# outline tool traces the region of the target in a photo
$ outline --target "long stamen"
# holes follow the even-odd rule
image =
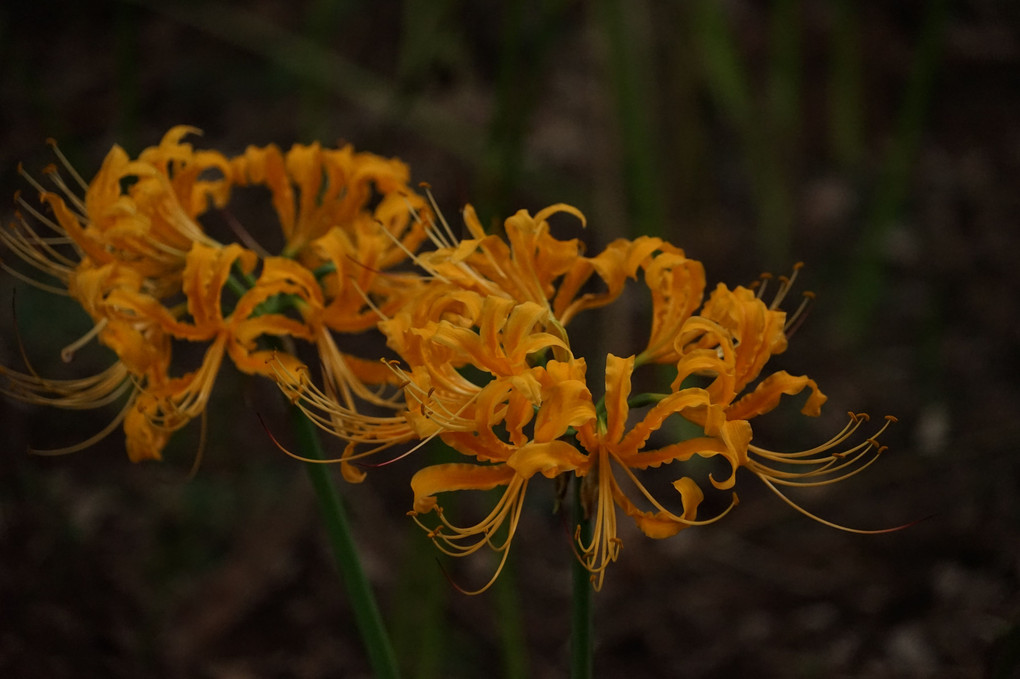
[[[467,556],[486,546],[501,554],[500,561],[494,573],[483,586],[475,590],[466,590],[454,583],[455,587],[464,594],[473,595],[485,592],[497,580],[507,561],[512,540],[516,533],[523,507],[523,499],[529,480],[515,477],[511,482],[497,504],[487,516],[475,525],[466,528],[452,525],[437,506],[437,512],[441,525],[435,528],[431,528],[422,522],[414,511],[410,514],[413,520],[424,529],[440,551],[452,557],[460,557]],[[505,537],[497,544],[495,539],[504,524],[508,524]],[[471,544],[461,544],[469,540]]]
[[[58,288],[38,281],[20,272],[6,264],[3,260],[0,260],[0,269],[10,274],[16,278],[29,285],[50,293],[62,296],[69,296],[70,293],[65,288]]]
[[[423,182],[418,185],[425,191],[429,203],[440,224],[443,228],[443,232],[449,238],[448,245],[450,248],[460,240],[453,232],[449,224],[439,207],[429,184]]]
[[[773,277],[772,273],[765,272],[760,275],[758,280],[751,284],[750,287],[755,290],[756,296],[759,299],[763,299],[768,283]]]
[[[264,259],[270,256],[270,253],[261,246],[251,233],[232,213],[227,210],[222,210],[221,212],[225,220],[232,231],[247,248],[257,253],[259,257]]]
[[[84,191],[88,191],[88,184],[83,179],[59,148],[57,142],[52,138],[47,138],[46,143],[50,145],[54,153],[68,172],[70,173],[72,177]]]
[[[752,445],[749,446],[749,450],[762,457],[779,461],[808,457],[827,451],[848,439],[862,424],[870,419],[866,413],[856,413],[848,411],[849,421],[842,430],[827,441],[812,448],[792,453],[779,453]]]
[[[815,294],[809,290],[802,293],[802,299],[798,307],[793,314],[788,317],[784,325],[784,333],[789,339],[806,320],[809,309],[815,299]]]
[[[357,293],[362,297],[365,302],[376,314],[380,318],[380,322],[390,320],[390,318],[383,312],[379,308],[370,298],[368,294],[362,288],[353,277],[349,277],[349,281]]]
[[[604,576],[609,564],[616,561],[622,547],[622,543],[617,534],[617,519],[613,494],[618,487],[609,467],[609,453],[604,450],[600,452],[597,465],[588,474],[596,474],[598,487],[595,514],[590,520],[592,530],[588,543],[584,544],[581,537],[581,525],[575,527],[574,542],[580,547],[582,555],[581,561],[590,574],[590,581],[596,591],[601,589]]]
[[[318,427],[355,444],[375,444],[375,448],[353,457],[349,456],[326,461],[331,463],[347,461],[368,455],[411,440],[413,433],[407,421],[401,416],[370,416],[360,413],[354,408],[340,404],[336,399],[314,385],[309,379],[305,370],[300,370],[295,374],[276,358],[267,362],[274,373],[278,385],[296,406]],[[295,456],[280,446],[287,455]]]
[[[779,276],[780,287],[769,306],[770,310],[775,310],[781,305],[787,294],[792,287],[797,277],[799,270],[804,266],[803,262],[797,262],[793,267],[792,273],[789,277],[783,276]]]
[[[55,165],[48,165],[43,171],[58,189],[74,206],[83,216],[86,212],[86,206],[83,200],[72,191],[64,181]]]
[[[98,322],[82,337],[63,348],[60,353],[63,362],[68,363],[72,361],[75,353],[98,335],[108,325],[108,318],[105,317]]]
[[[894,532],[912,526],[918,522],[914,521],[894,527],[881,529],[860,529],[849,527],[829,521],[810,512],[793,501],[778,489],[773,484],[768,478],[761,477],[762,481],[782,500],[791,507],[802,514],[824,525],[843,531],[851,533],[868,535]]]
[[[393,234],[387,229],[383,228],[382,231],[391,241],[394,245],[406,254],[409,260],[424,270],[431,276],[446,283],[450,281],[431,268],[416,254],[409,249]]]
[[[647,489],[637,478],[631,469],[625,464],[619,463],[641,494],[648,500],[653,507],[671,520],[690,526],[708,525],[719,520],[728,514],[739,502],[735,492],[729,506],[719,514],[709,519],[697,520],[689,519],[679,516],[665,508]]]
[[[861,472],[875,462],[887,448],[878,442],[878,438],[897,418],[886,415],[884,425],[873,435],[861,443],[845,451],[831,452],[822,457],[810,457],[814,455],[825,453],[849,438],[868,417],[864,414],[850,413],[851,421],[840,433],[821,446],[795,453],[783,454],[751,446],[748,451],[758,456],[775,462],[796,465],[816,466],[806,471],[789,471],[766,466],[751,457],[747,466],[777,495],[786,503],[803,514],[825,525],[852,533],[875,534],[898,530],[912,524],[877,530],[865,530],[846,527],[821,518],[798,505],[778,489],[776,485],[810,487],[822,486],[847,479]]]
[[[60,456],[80,451],[88,448],[99,442],[109,435],[120,426],[127,414],[134,405],[134,398],[131,398],[116,416],[102,430],[83,441],[72,445],[60,448],[48,449],[29,448],[29,453],[41,456]]]
[[[66,231],[59,225],[33,206],[22,196],[22,192],[19,190],[14,193],[14,201],[21,209],[26,211],[35,219],[46,226],[60,236],[66,236]],[[25,224],[25,221],[19,214],[19,221]]]
[[[54,237],[42,237],[24,217],[20,210],[16,212],[16,221],[9,230],[0,230],[0,239],[23,260],[40,270],[65,280],[79,262],[64,255],[54,248],[55,245],[76,245],[66,234],[42,215],[26,204],[30,213],[34,217],[54,230],[58,235]]]
[[[34,188],[35,188],[39,195],[42,196],[50,192],[46,189],[30,174],[26,171],[20,162],[17,167],[17,172]]]
[[[797,278],[799,270],[804,266],[803,262],[796,262],[793,267],[790,276],[781,276],[775,277],[770,273],[766,272],[761,274],[758,280],[750,284],[750,288],[754,290],[756,298],[763,299],[769,282],[775,278],[779,282],[779,287],[768,307],[771,311],[778,309],[793,286]],[[812,293],[805,293],[804,295],[813,297]],[[796,317],[800,310],[793,315]]]

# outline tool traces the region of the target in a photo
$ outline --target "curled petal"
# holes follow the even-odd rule
[[[539,473],[548,478],[552,478],[564,472],[579,470],[588,466],[590,458],[582,454],[573,446],[565,441],[557,440],[544,443],[529,443],[515,451],[507,461],[507,466],[516,471],[519,476],[529,480],[534,474]]]
[[[623,493],[617,490],[616,501],[627,515],[631,517],[642,532],[650,538],[661,539],[675,535],[695,522],[698,508],[704,498],[703,492],[693,479],[685,476],[672,483],[675,490],[680,494],[683,511],[679,516],[664,510],[649,512],[639,510]]]
[[[727,418],[732,419],[747,419],[768,412],[778,405],[782,395],[797,395],[805,389],[810,389],[810,393],[801,412],[809,416],[818,416],[822,405],[826,402],[827,398],[819,389],[815,381],[805,376],[793,376],[785,371],[779,371],[762,380],[751,393],[747,394],[727,409]]]
[[[573,379],[574,380],[558,381],[543,388],[542,402],[535,420],[535,441],[549,441],[564,435],[570,427],[576,428],[595,419],[596,413],[590,392],[583,380]]]
[[[132,462],[139,462],[145,460],[161,460],[163,450],[168,442],[171,432],[161,427],[154,425],[147,411],[155,409],[155,400],[151,397],[147,397],[143,394],[139,396],[135,404],[127,413],[124,420],[124,429],[126,440],[126,447],[129,458]]]
[[[659,429],[667,418],[674,414],[682,414],[689,409],[709,406],[710,398],[708,392],[702,389],[694,388],[689,388],[670,394],[650,408],[643,419],[632,427],[617,447],[613,448],[614,452],[622,459],[629,459],[629,455],[634,455],[643,448],[651,434]]]
[[[488,490],[508,484],[517,473],[506,465],[478,465],[459,463],[449,463],[430,466],[416,472],[411,481],[411,486],[414,496],[413,508],[416,513],[422,514],[433,510],[438,504],[437,494],[443,492],[466,490]]]
[[[717,481],[713,476],[709,478],[711,482],[717,489],[731,489],[735,483],[737,468],[748,465],[748,449],[752,435],[751,425],[745,420],[737,421],[728,421],[720,428],[719,435],[725,446],[725,451],[720,453],[730,463],[732,472],[729,477],[722,481]]]
[[[724,284],[719,284],[706,303],[701,313],[703,317],[714,321],[727,330],[735,343],[735,366],[736,390],[740,391],[749,383],[757,378],[765,364],[772,355],[782,353],[788,347],[784,329],[786,316],[784,312],[771,309],[749,289],[741,286],[731,291]]]
[[[648,344],[638,359],[640,363],[649,362],[665,363],[677,361],[680,357],[672,342],[680,333],[681,329],[701,302],[705,287],[704,267],[700,262],[686,258],[682,251],[664,243],[662,247],[665,251],[654,257],[645,268],[644,277],[652,298],[652,325]]]
[[[605,397],[607,424],[606,440],[612,443],[619,442],[623,435],[629,412],[629,407],[627,402],[631,392],[631,376],[633,372],[635,361],[635,357],[622,358],[609,354],[607,358],[605,379],[606,389]]]

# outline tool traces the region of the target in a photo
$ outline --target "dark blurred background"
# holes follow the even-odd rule
[[[594,248],[622,235],[661,234],[705,263],[709,281],[735,285],[806,262],[800,285],[819,299],[776,367],[813,376],[830,398],[825,416],[805,426],[794,413],[764,418],[755,435],[779,450],[824,440],[841,427],[847,409],[900,417],[883,440],[891,449],[873,468],[845,483],[796,496],[815,513],[843,524],[872,529],[925,519],[902,532],[867,537],[835,531],[792,511],[747,473],[738,478],[742,504],[720,523],[655,542],[625,528],[623,553],[596,597],[597,676],[774,677],[1020,677],[1020,465],[1017,461],[1020,213],[1020,6],[1009,0],[902,2],[837,0],[392,1],[120,2],[35,0],[0,8],[0,192],[26,188],[16,164],[38,173],[51,159],[49,136],[88,178],[114,142],[135,154],[177,123],[204,129],[196,144],[238,154],[248,144],[350,141],[356,148],[405,159],[454,224],[465,201],[475,204],[486,223],[563,200],[585,211]],[[129,464],[119,431],[91,449],[61,459],[30,456],[27,447],[75,443],[101,428],[109,418],[0,403],[0,677],[312,677],[369,675],[342,590],[332,570],[304,470],[274,448],[254,417],[257,412],[286,436],[273,388],[224,370],[210,406],[208,445],[198,475],[187,478],[199,436],[197,424],[177,435],[162,464]],[[534,492],[504,578],[484,596],[464,597],[447,584],[432,548],[407,518],[413,459],[345,488],[368,569],[409,677],[559,677],[567,671],[570,553],[561,520],[549,515],[549,490]],[[84,313],[3,275],[0,285],[0,361],[21,368],[11,301],[17,288],[17,326],[37,371],[62,376],[91,374],[108,360],[98,349],[62,366],[58,350],[89,329]],[[485,581],[491,561],[443,565],[467,583]]]

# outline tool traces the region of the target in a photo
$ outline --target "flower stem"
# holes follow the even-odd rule
[[[306,467],[317,496],[330,545],[340,575],[346,587],[352,610],[370,661],[374,676],[381,679],[398,679],[399,672],[392,646],[370,586],[362,568],[350,530],[349,523],[339,494],[330,475],[327,464],[307,463]],[[318,436],[313,424],[296,406],[291,406],[291,418],[301,451],[308,458],[324,459]]]
[[[572,567],[572,594],[571,675],[572,679],[590,679],[593,675],[593,630],[591,574],[580,559],[574,556]],[[582,544],[586,544],[590,541],[591,533],[590,521],[581,502],[581,478],[576,478],[574,485],[574,496],[572,505],[573,523],[580,528],[579,538]]]

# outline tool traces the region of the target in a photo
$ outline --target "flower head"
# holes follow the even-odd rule
[[[779,308],[794,279],[784,279],[771,305],[762,300],[763,289],[717,286],[706,299],[704,267],[672,245],[654,237],[615,241],[594,256],[586,255],[578,240],[560,241],[550,234],[547,218],[560,211],[584,218],[571,207],[555,205],[532,216],[523,210],[505,222],[506,239],[484,233],[472,209],[464,210],[470,238],[455,242],[448,227],[429,232],[436,248],[413,258],[428,276],[397,312],[385,315],[379,326],[402,361],[389,363],[400,377],[406,405],[404,428],[388,426],[392,444],[439,438],[467,460],[425,467],[413,476],[414,517],[447,554],[465,555],[486,545],[505,555],[514,534],[526,489],[535,476],[573,475],[582,482],[582,501],[592,523],[591,537],[576,534],[578,556],[592,574],[593,585],[601,587],[607,566],[619,556],[618,510],[650,537],[663,539],[691,526],[717,521],[738,503],[734,492],[725,510],[699,517],[705,494],[696,473],[685,469],[693,457],[720,459],[730,473],[706,479],[717,489],[733,491],[737,468],[746,467],[771,487],[833,482],[859,471],[880,449],[874,435],[859,446],[847,443],[864,418],[854,415],[850,427],[822,446],[792,453],[778,453],[753,444],[752,420],[776,407],[784,395],[808,394],[801,412],[816,416],[826,399],[812,379],[779,371],[762,377],[770,357],[787,350],[788,334],[801,313],[789,317]],[[569,329],[578,312],[607,305],[618,299],[627,280],[642,278],[651,302],[650,326],[641,351],[628,357],[606,355],[604,386],[594,389]],[[442,512],[442,493],[504,488],[491,512],[477,524],[459,525]],[[636,370],[648,364],[673,365],[677,373],[664,393],[633,394]],[[670,492],[653,491],[643,476],[668,473]]]
[[[555,237],[549,220],[566,213],[586,225],[582,212],[560,203],[534,213],[521,210],[503,222],[504,236],[487,234],[470,205],[463,211],[467,237],[459,240],[434,205],[408,188],[408,168],[397,160],[318,145],[249,147],[236,157],[195,149],[184,138],[196,130],[178,126],[134,159],[116,146],[88,184],[61,158],[65,170],[48,169],[49,189],[26,174],[43,207],[19,196],[16,219],[0,240],[36,273],[1,265],[14,275],[79,302],[92,321],[92,329],[62,352],[66,360],[93,338],[115,352],[117,361],[91,378],[48,380],[27,364],[23,372],[0,366],[0,392],[33,403],[68,408],[98,408],[122,399],[125,404],[109,425],[85,442],[51,452],[78,450],[123,424],[130,459],[159,459],[173,432],[205,414],[214,385],[225,360],[246,374],[270,378],[316,425],[342,439],[341,472],[352,483],[365,477],[366,456],[396,449],[389,462],[401,460],[437,438],[458,456],[455,461],[421,466],[412,476],[412,516],[444,553],[462,557],[486,547],[500,554],[497,578],[518,528],[529,486],[542,478],[575,479],[590,530],[573,533],[574,550],[598,589],[622,548],[617,514],[628,516],[647,537],[664,538],[718,520],[737,504],[737,469],[746,468],[793,507],[828,524],[787,498],[784,487],[832,484],[864,470],[884,450],[877,433],[853,443],[868,416],[851,413],[849,425],[822,445],[781,453],[756,443],[753,422],[791,396],[801,396],[803,415],[817,416],[826,398],[812,378],[766,369],[771,358],[785,351],[804,307],[789,315],[780,308],[798,273],[783,279],[770,304],[764,301],[765,286],[707,289],[703,265],[661,238],[618,239],[589,255],[580,239]],[[628,281],[641,281],[650,305],[646,336],[631,350],[593,360],[576,318],[620,300]],[[212,209],[229,211],[231,200],[245,187],[266,188],[284,245],[275,256],[239,225],[237,242],[219,242],[203,228],[203,216]],[[479,521],[458,522],[443,513],[445,493],[497,490],[494,506]],[[175,354],[185,342],[200,348],[198,368],[182,370]],[[706,489],[728,494],[728,508],[706,514]],[[723,467],[702,479],[693,458],[710,458]],[[322,376],[313,378],[301,352],[313,351]],[[643,394],[641,386],[672,371],[661,387]],[[666,486],[649,480],[666,474]]]
[[[91,379],[58,381],[39,376],[30,366],[23,372],[0,366],[3,393],[34,403],[92,409],[124,397],[126,403],[102,436],[123,422],[130,459],[159,459],[172,433],[205,413],[212,389],[225,357],[244,373],[272,378],[293,394],[307,370],[294,352],[295,342],[306,342],[318,347],[332,393],[370,399],[375,392],[368,385],[396,382],[391,372],[374,360],[351,357],[338,349],[333,333],[359,333],[374,327],[379,309],[393,309],[397,297],[416,280],[386,275],[385,270],[398,264],[425,238],[421,215],[429,211],[423,200],[407,187],[407,168],[398,161],[343,149],[296,146],[285,155],[275,147],[251,148],[234,159],[212,150],[197,150],[184,139],[198,130],[180,125],[135,158],[114,146],[91,182],[85,182],[56,150],[64,170],[46,169],[51,189],[22,173],[39,194],[41,208],[19,194],[16,221],[0,233],[0,241],[37,273],[33,274],[2,263],[5,270],[43,289],[73,297],[91,317],[94,328],[62,353],[65,360],[93,338],[114,351],[118,361]],[[210,209],[228,209],[234,188],[260,183],[269,188],[286,244],[281,256],[270,256],[242,230],[245,244],[219,242],[208,234],[201,220]],[[202,346],[199,367],[182,371],[175,360],[175,342]],[[92,444],[98,437],[52,452],[68,452]]]

